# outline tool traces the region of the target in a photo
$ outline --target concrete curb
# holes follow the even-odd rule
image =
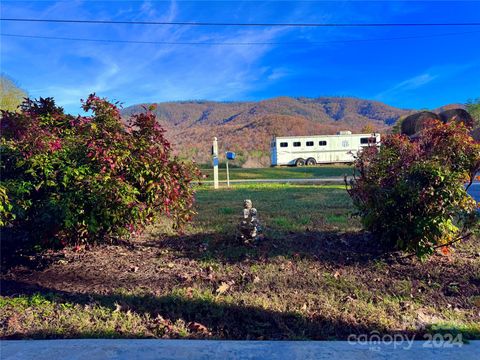
[[[74,360],[81,359],[95,360],[126,359],[206,359],[210,360],[225,359],[297,359],[306,360],[310,359],[375,360],[379,359],[388,360],[406,359],[459,360],[477,359],[480,354],[480,341],[473,341],[467,344],[451,344],[443,342],[428,342],[424,341],[383,343],[353,344],[346,341],[231,341],[209,340],[123,340],[84,339],[80,340],[34,340],[2,341],[0,347],[2,360],[25,359],[45,360],[66,359]]]

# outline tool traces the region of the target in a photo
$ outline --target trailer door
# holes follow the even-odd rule
[[[271,166],[277,166],[277,153],[276,140],[273,140],[271,143],[270,153],[271,157]]]

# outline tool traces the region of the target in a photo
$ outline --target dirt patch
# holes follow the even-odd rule
[[[324,271],[350,278],[369,287],[373,293],[396,295],[396,282],[406,281],[410,285],[404,289],[402,295],[423,299],[439,306],[469,307],[468,298],[479,294],[480,274],[480,253],[459,251],[448,256],[436,255],[424,263],[414,258],[402,258],[386,256],[367,235],[362,233],[307,232],[300,234],[291,234],[275,240],[267,239],[259,246],[246,246],[230,242],[220,236],[206,244],[203,236],[166,237],[162,239],[143,239],[134,245],[109,245],[97,246],[88,250],[69,248],[56,252],[50,251],[39,256],[23,259],[21,263],[2,273],[2,294],[11,295],[25,291],[13,284],[37,286],[70,293],[83,293],[108,294],[119,289],[132,290],[142,289],[153,294],[163,294],[177,287],[199,286],[203,283],[214,291],[223,282],[232,280],[231,272],[239,274],[235,287],[244,282],[241,277],[254,279],[255,275],[251,270],[252,265],[264,267],[286,263],[294,267],[297,263],[308,264],[316,271]]]

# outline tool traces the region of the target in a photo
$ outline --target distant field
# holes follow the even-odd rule
[[[294,167],[254,168],[236,168],[230,169],[230,180],[243,179],[292,179],[297,178],[301,179],[331,177],[342,177],[346,174],[351,175],[353,171],[353,167],[348,165],[325,165],[327,166],[309,167],[304,167],[298,168]],[[202,173],[208,176],[207,180],[213,180],[213,169],[202,169]],[[223,167],[219,169],[219,180],[226,180],[226,169]]]

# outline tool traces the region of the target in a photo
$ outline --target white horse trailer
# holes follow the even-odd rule
[[[370,146],[379,146],[380,140],[380,134],[376,133],[370,134],[353,134],[349,131],[342,131],[334,135],[291,136],[287,137],[274,137],[271,143],[271,166],[278,166],[284,165],[297,166],[336,163],[350,163],[354,161],[354,157],[363,147]]]

